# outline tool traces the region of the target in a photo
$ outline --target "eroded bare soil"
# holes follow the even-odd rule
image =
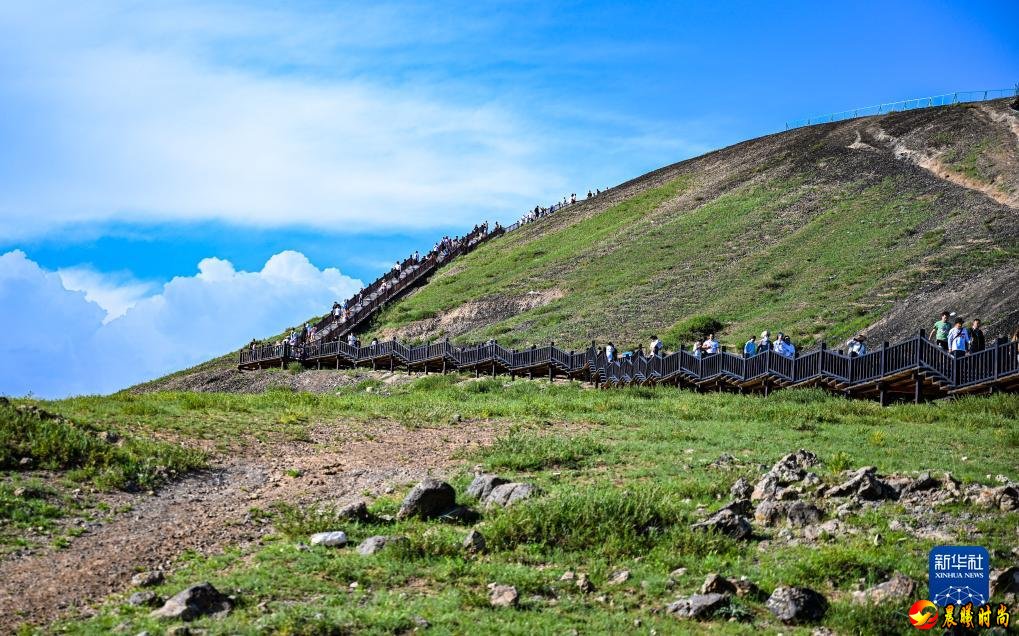
[[[258,447],[246,455],[231,457],[152,494],[115,494],[116,502],[130,504],[132,509],[72,540],[69,548],[11,557],[0,563],[0,632],[7,633],[22,623],[46,624],[64,615],[89,615],[90,606],[109,594],[127,589],[133,573],[148,568],[172,569],[178,556],[189,550],[211,555],[229,546],[255,542],[272,530],[266,522],[249,514],[252,508],[266,509],[278,502],[307,505],[314,502],[345,503],[369,493],[377,495],[430,475],[442,475],[449,471],[458,452],[491,443],[495,432],[478,423],[465,422],[440,428],[408,429],[392,422],[373,425],[370,436],[341,424],[319,427],[312,432],[312,441]]]

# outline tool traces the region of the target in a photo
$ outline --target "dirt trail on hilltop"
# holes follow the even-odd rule
[[[432,474],[442,475],[453,467],[453,457],[460,451],[492,443],[494,431],[478,424],[464,422],[453,427],[408,429],[394,423],[373,427],[369,435],[353,429],[321,427],[312,432],[313,441],[259,448],[254,455],[232,458],[166,487],[155,496],[116,494],[114,500],[132,505],[132,510],[73,540],[68,548],[14,558],[0,563],[0,632],[9,633],[22,623],[47,624],[63,616],[91,615],[90,607],[102,601],[108,594],[129,590],[132,574],[145,569],[172,569],[175,559],[189,549],[204,554],[216,553],[228,546],[256,542],[272,528],[265,522],[249,515],[251,508],[266,509],[280,501],[301,505],[322,501],[340,503],[357,499],[367,492],[376,495]],[[292,478],[287,471],[300,470],[301,476]]]

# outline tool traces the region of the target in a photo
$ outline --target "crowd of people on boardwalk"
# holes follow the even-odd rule
[[[928,338],[955,357],[978,353],[986,349],[987,343],[981,319],[973,319],[967,328],[965,320],[945,311],[930,331]],[[742,345],[742,354],[746,359],[768,351],[790,358],[796,358],[797,348],[788,334],[779,331],[773,339],[770,330],[764,330],[759,337],[752,336]],[[639,345],[630,350],[620,352],[614,342],[608,342],[604,348],[598,348],[598,354],[604,353],[607,361],[612,362],[628,359],[638,355],[650,357],[664,355],[663,341],[656,335],[651,337],[648,355],[644,353],[643,346]],[[699,359],[719,353],[724,350],[713,332],[704,337],[696,339],[689,350],[692,355]],[[845,341],[844,352],[852,358],[868,354],[867,335],[860,333]],[[1019,343],[1019,327],[1011,333],[1010,341]]]
[[[487,221],[475,226],[467,236],[443,236],[423,259],[417,250],[404,261],[396,261],[391,269],[370,285],[357,292],[354,297],[333,303],[330,315],[335,323],[344,324],[374,302],[378,298],[387,296],[392,290],[398,288],[403,281],[417,272],[423,262],[433,260],[438,263],[444,262],[454,253],[461,249],[470,249],[489,234],[489,226]],[[491,232],[498,232],[503,228],[496,222]]]
[[[530,210],[521,217],[518,223],[521,225],[539,220],[540,219],[578,202],[577,194],[573,193],[568,196],[564,196],[562,200],[554,203],[546,207],[536,205],[533,210]],[[600,195],[602,191],[599,188],[594,191],[588,190],[586,199],[590,199]]]
[[[981,319],[975,318],[970,321],[970,325],[966,327],[966,320],[952,312],[946,312],[941,313],[940,320],[935,322],[928,335],[928,339],[935,341],[939,347],[948,352],[955,357],[978,353],[987,349],[987,341]],[[1019,327],[1011,333],[1011,341],[1019,343]]]

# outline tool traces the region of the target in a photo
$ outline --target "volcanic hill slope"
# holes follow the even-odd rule
[[[903,336],[930,325],[943,308],[983,318],[993,336],[1019,324],[1016,281],[1019,271],[1019,114],[1008,99],[891,114],[799,129],[755,139],[654,171],[485,245],[442,270],[430,283],[384,312],[367,335],[422,340],[447,336],[466,343],[495,338],[508,347],[548,341],[579,348],[594,338],[628,345],[659,334],[671,348],[689,337],[690,319],[705,315],[723,322],[722,340],[735,343],[766,328],[784,330],[801,343],[827,338],[843,338],[862,328],[878,338]]]

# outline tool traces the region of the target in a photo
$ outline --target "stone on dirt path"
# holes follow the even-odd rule
[[[189,621],[204,615],[212,615],[221,616],[227,614],[232,608],[232,601],[221,593],[210,583],[204,582],[189,587],[167,600],[162,607],[152,612],[151,617],[171,620],[178,619],[185,621]]]

